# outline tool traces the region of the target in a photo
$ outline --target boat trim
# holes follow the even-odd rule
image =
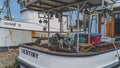
[[[54,51],[49,51],[37,49],[29,46],[27,46],[27,42],[26,44],[21,44],[18,46],[22,47],[33,50],[44,53],[51,55],[59,56],[72,57],[86,57],[98,55],[109,52],[117,50],[115,49],[111,49],[106,51],[98,52],[93,52],[88,54],[88,53],[81,54],[79,53],[67,53],[63,52],[65,53],[61,52],[54,52],[56,51],[52,52]],[[120,48],[120,47],[118,48],[119,50]]]

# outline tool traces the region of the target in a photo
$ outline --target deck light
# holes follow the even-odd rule
[[[50,17],[53,17],[53,13],[52,14],[51,12]]]
[[[46,31],[46,27],[43,27],[43,31]]]
[[[58,18],[58,13],[56,13],[55,16],[55,18]]]
[[[42,21],[45,23],[48,23],[48,21],[46,20]]]
[[[42,20],[40,18],[39,23],[42,23]]]

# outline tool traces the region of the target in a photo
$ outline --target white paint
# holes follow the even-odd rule
[[[31,42],[31,36],[32,38],[31,33],[31,31],[39,31],[43,31],[43,27],[46,27],[44,26],[48,27],[48,24],[43,23],[39,23],[40,18],[38,18],[38,12],[29,10],[25,11],[24,11],[20,14],[22,14],[22,17],[24,22],[19,22],[4,20],[0,20],[0,30],[1,28],[0,32],[1,36],[0,34],[0,47],[7,46],[13,46],[17,45],[21,43]],[[53,18],[50,19],[50,31],[60,31],[60,22],[58,22],[58,18],[57,17],[56,19],[54,14]],[[62,22],[63,26],[62,27],[64,31],[67,31],[67,17],[65,16],[63,16],[63,24]],[[11,39],[9,31],[10,28],[11,30],[11,31],[13,35],[12,34],[12,39]],[[43,21],[44,19],[42,18],[41,20]],[[20,31],[22,30],[27,30],[25,31]],[[41,32],[38,33],[41,34]],[[47,27],[47,29],[46,32],[48,29]],[[30,31],[28,31],[29,29]],[[8,29],[5,29],[6,28]],[[16,30],[13,30],[14,29]]]
[[[106,17],[105,20],[102,16],[101,22],[105,24],[101,24],[101,33],[102,37],[106,37]]]
[[[25,11],[24,11],[21,13],[23,21],[24,22],[26,22],[28,24],[36,25],[35,24],[40,27],[39,28],[39,29],[36,28],[38,30],[43,31],[43,27],[46,27],[44,26],[48,27],[48,23],[46,26],[46,23],[39,23],[40,18],[42,21],[44,20],[48,20],[47,19],[41,18],[38,17],[38,12],[37,11],[27,10]],[[50,20],[50,31],[60,31],[60,22],[59,22],[57,17],[56,19],[54,14],[53,16]],[[67,22],[68,24],[67,17],[65,16],[63,16],[63,23],[62,21],[63,26],[63,30],[66,31],[67,29]],[[32,27],[34,28],[36,27]],[[48,29],[47,28],[47,30],[48,30]]]
[[[25,31],[15,30],[11,30],[12,34],[12,36],[10,36],[10,34],[9,29],[0,28],[0,47],[11,46],[16,46],[21,43],[31,42],[31,32],[29,31]]]
[[[39,66],[45,68],[101,68],[112,64],[118,61],[118,59],[114,56],[116,55],[116,51],[113,51],[97,55],[88,57],[68,57],[60,56],[50,55],[45,53],[39,52],[29,49],[21,47],[20,48],[19,54],[18,58],[26,62],[31,65],[36,66],[36,68]],[[25,49],[31,51],[31,52],[35,52],[35,53],[39,54],[38,59],[36,59],[28,55],[26,55],[22,53],[21,54],[21,49]]]
[[[5,28],[11,28],[9,29],[13,28],[14,29],[27,30],[39,31],[43,31],[43,25],[41,25],[37,23],[27,23],[19,22],[9,21],[1,20],[0,23],[0,27]],[[55,22],[56,21],[51,20],[52,24],[50,25],[52,26],[50,30],[51,31],[59,31],[59,28],[56,24],[60,24]],[[14,24],[15,24],[15,26],[11,25],[5,25],[5,23]],[[66,25],[64,25],[64,28],[66,28]],[[67,31],[67,29],[64,29],[64,31]],[[65,24],[67,23],[65,22],[64,22]],[[57,28],[58,30],[56,30]],[[66,21],[66,20],[65,19],[65,21]],[[53,24],[55,25],[52,25]],[[20,25],[20,26],[19,27],[19,25]],[[55,29],[54,30],[54,28],[55,28]]]

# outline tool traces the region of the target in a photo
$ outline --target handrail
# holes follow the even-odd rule
[[[59,56],[72,57],[84,57],[95,56],[101,54],[107,53],[108,52],[115,51],[115,49],[110,49],[105,51],[97,52],[85,53],[81,53],[83,54],[76,52],[72,53],[60,52],[51,51],[47,50],[49,51],[42,49],[34,48],[27,45],[29,44],[25,43],[23,44],[19,44],[20,47],[29,49],[40,52],[45,53],[51,55]],[[118,48],[119,50],[120,48],[120,47]]]

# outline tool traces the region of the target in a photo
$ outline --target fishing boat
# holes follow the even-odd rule
[[[33,37],[37,36],[38,37],[47,37],[47,33],[46,31],[48,27],[47,28],[48,23],[47,25],[47,20],[42,17],[46,16],[46,14],[44,13],[40,13],[37,11],[30,10],[26,8],[25,9],[25,4],[24,6],[22,2],[22,6],[20,2],[19,4],[23,7],[20,8],[21,17],[22,17],[21,21],[16,21],[11,17],[12,15],[12,13],[10,9],[10,5],[9,3],[12,1],[8,0],[5,0],[3,5],[1,9],[0,10],[0,14],[4,13],[5,15],[6,16],[2,16],[5,18],[1,18],[0,21],[0,35],[1,33],[0,38],[0,51],[5,51],[10,49],[11,48],[17,48],[19,47],[18,44],[23,43],[29,42],[33,42],[34,41]],[[54,14],[53,16],[50,20],[51,23],[50,28],[51,33],[59,32],[60,28],[61,27],[56,27],[52,24],[54,24],[58,26],[60,25],[56,14],[56,17]],[[64,23],[63,27],[63,31],[66,31],[67,30],[66,26],[67,28],[67,16],[62,17],[64,18],[63,23],[64,21],[63,25]],[[54,22],[56,21],[56,23],[52,23]],[[9,5],[7,6],[6,6],[7,4]],[[7,12],[8,9],[9,12]],[[5,13],[6,12],[6,15]]]
[[[90,22],[94,22],[92,21],[96,18],[91,17],[93,16],[97,16],[95,13],[95,15],[90,12],[94,12],[95,10],[99,11],[100,10],[96,9],[97,7],[102,5],[102,10],[106,13],[107,10],[111,10],[107,7],[105,6],[113,3],[107,3],[110,1],[106,0],[68,0],[70,1],[64,0],[30,0],[26,5],[27,8],[38,11],[47,13],[48,15],[47,20],[48,18],[48,38],[36,37],[34,38],[37,38],[36,42],[32,43],[25,43],[19,44],[19,54],[17,58],[15,59],[20,63],[20,67],[23,68],[110,68],[118,64],[120,60],[120,49],[120,45],[119,37],[112,37],[112,34],[110,34],[106,35],[107,31],[106,32],[107,28],[105,27],[106,23],[105,16],[103,16],[102,23],[99,24],[102,24],[101,29],[102,27],[100,34],[99,32],[99,28],[95,28],[96,24],[93,23],[88,23],[89,25],[87,32],[81,32],[80,27],[79,19],[80,17],[79,13],[86,10],[89,10],[88,15],[93,15],[88,19],[92,19],[88,21]],[[50,23],[49,22],[51,12],[57,12],[62,13],[60,12],[65,12],[68,11],[77,11],[77,32],[71,33],[66,33],[68,34],[62,33],[62,30],[60,30],[60,33],[55,33],[50,36],[49,28]],[[46,44],[41,44],[41,41],[48,39],[48,43]],[[59,18],[60,18],[60,22],[62,22],[62,15],[60,15]],[[106,14],[101,13],[104,15],[106,15]],[[89,26],[94,26],[94,28],[92,27]],[[111,37],[109,37],[109,35],[111,35]],[[89,9],[92,8],[93,6],[93,9]],[[98,22],[100,21],[95,21]]]
[[[31,42],[31,32],[27,31],[19,30],[13,30],[17,28],[15,27],[21,27],[21,24],[16,24],[19,22],[14,21],[13,17],[12,16],[10,4],[9,5],[10,0],[4,0],[3,5],[0,9],[0,16],[1,14],[0,19],[0,35],[1,33],[0,38],[0,51],[6,51],[10,49],[11,48],[18,48],[18,44],[25,42]],[[2,0],[1,0],[1,4],[2,4]],[[24,35],[29,34],[26,36]]]

